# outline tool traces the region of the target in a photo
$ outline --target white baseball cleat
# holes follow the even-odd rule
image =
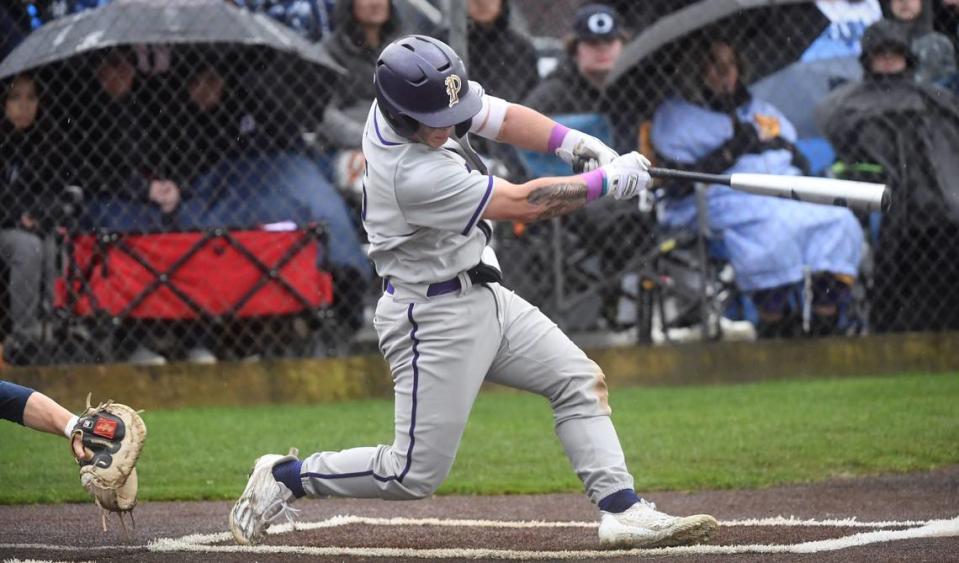
[[[281,516],[285,516],[288,521],[293,522],[293,516],[297,511],[288,505],[294,500],[294,495],[286,485],[273,478],[272,470],[275,465],[297,459],[298,451],[292,447],[287,456],[272,454],[264,455],[256,460],[244,492],[231,510],[229,520],[230,529],[237,543],[247,545],[258,543],[265,535],[270,525]]]
[[[705,542],[718,530],[718,523],[714,517],[703,514],[685,517],[673,516],[657,511],[654,504],[644,500],[640,501],[622,513],[603,512],[599,528],[600,543],[605,547],[649,548],[688,545]]]

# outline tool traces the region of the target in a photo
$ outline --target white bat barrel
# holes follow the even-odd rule
[[[805,202],[841,206],[867,212],[887,210],[890,204],[890,195],[885,185],[881,184],[824,178],[797,176],[785,176],[766,174],[735,173],[730,176],[729,184],[732,188],[761,195],[782,197]]]

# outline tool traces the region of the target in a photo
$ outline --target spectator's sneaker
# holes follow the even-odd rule
[[[264,455],[256,460],[245,489],[242,495],[232,508],[229,519],[230,529],[237,543],[247,545],[257,543],[264,537],[269,526],[280,516],[285,516],[291,523],[296,510],[288,505],[294,500],[294,495],[285,484],[277,481],[273,476],[272,469],[277,464],[297,459],[298,451],[292,447],[287,456],[272,454]]]
[[[217,358],[207,347],[198,346],[190,349],[187,354],[187,361],[191,363],[205,365],[212,365],[217,363]]]
[[[623,513],[613,513],[603,512],[599,528],[600,543],[605,547],[648,548],[687,545],[705,542],[718,530],[718,523],[711,515],[697,515],[685,517],[673,516],[657,511],[654,504],[641,500]]]
[[[128,357],[127,361],[132,364],[152,366],[164,365],[168,362],[165,357],[142,345],[141,345]]]

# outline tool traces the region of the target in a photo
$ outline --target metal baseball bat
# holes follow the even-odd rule
[[[887,211],[891,203],[890,191],[882,184],[814,177],[745,173],[735,173],[728,175],[710,174],[655,167],[647,170],[652,178],[671,179],[725,185],[734,189],[760,195],[773,196],[813,203],[840,206],[865,212],[878,211]]]

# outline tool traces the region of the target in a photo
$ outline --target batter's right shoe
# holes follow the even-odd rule
[[[642,548],[650,548],[689,545],[707,541],[718,530],[718,523],[714,517],[707,515],[697,515],[685,517],[676,517],[657,511],[654,504],[644,500],[640,501],[622,513],[603,512],[599,528],[600,544],[605,547]]]
[[[294,494],[287,486],[274,478],[272,471],[275,465],[297,459],[298,451],[292,447],[289,454],[285,456],[274,454],[264,455],[256,460],[245,489],[242,495],[232,508],[229,519],[230,529],[237,543],[243,545],[251,545],[259,542],[264,537],[269,526],[282,515],[291,523],[296,510],[289,506],[294,499]]]

